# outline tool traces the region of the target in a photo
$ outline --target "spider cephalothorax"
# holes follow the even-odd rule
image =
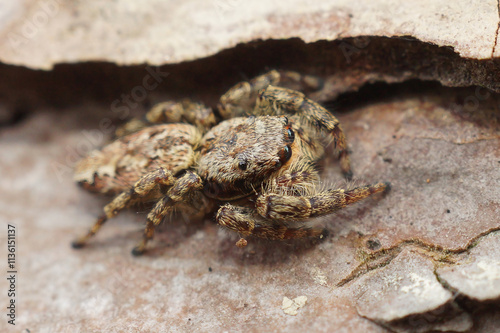
[[[294,133],[286,117],[277,117],[273,116],[253,117],[245,118],[239,117],[222,122],[206,134],[201,143],[201,156],[197,168],[198,173],[205,182],[205,194],[210,197],[221,200],[234,200],[248,195],[254,192],[256,188],[260,188],[261,184],[272,175],[283,169],[285,165],[292,157],[292,145],[294,141]]]
[[[308,225],[309,218],[329,214],[374,193],[389,189],[388,183],[380,183],[347,190],[341,189],[319,190],[320,179],[316,165],[324,156],[326,146],[331,143],[339,155],[341,169],[347,179],[352,176],[344,133],[337,119],[321,106],[298,91],[276,86],[281,82],[292,81],[297,85],[315,86],[314,80],[304,80],[295,73],[271,71],[248,82],[239,83],[222,96],[218,108],[222,120],[216,125],[216,118],[211,109],[187,100],[178,103],[166,102],[155,106],[146,116],[144,121],[133,120],[118,131],[119,139],[99,150],[94,151],[77,164],[75,179],[85,187],[93,191],[117,195],[106,207],[88,234],[73,243],[73,247],[81,247],[97,232],[104,222],[124,208],[151,201],[156,203],[148,215],[144,238],[132,251],[137,255],[143,253],[147,243],[153,236],[155,227],[176,208],[191,216],[203,216],[220,204],[216,217],[218,224],[246,236],[252,235],[270,239],[287,239],[323,235],[323,229]]]

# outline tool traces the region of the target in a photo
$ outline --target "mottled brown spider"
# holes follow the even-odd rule
[[[321,82],[313,77],[304,77],[292,72],[271,71],[248,82],[238,83],[220,98],[217,117],[223,118],[216,125],[216,116],[211,109],[189,100],[161,103],[148,112],[144,121],[132,120],[117,132],[119,139],[99,150],[94,151],[77,164],[75,178],[84,188],[97,192],[116,195],[86,235],[73,242],[73,247],[80,248],[96,233],[107,220],[115,216],[122,209],[146,202],[156,202],[147,217],[143,240],[131,251],[135,256],[145,252],[147,242],[153,237],[155,227],[176,209],[193,218],[205,216],[219,206],[215,219],[219,225],[237,232],[243,237],[252,235],[268,239],[288,239],[324,236],[324,229],[310,224],[310,218],[330,214],[374,193],[389,190],[389,183],[381,183],[349,189],[321,189],[317,164],[324,157],[326,148],[330,143],[339,156],[341,169],[347,179],[351,179],[351,170],[345,137],[339,122],[333,115],[299,91],[276,86],[280,84],[291,84],[302,90],[316,90]],[[247,240],[241,239],[237,245],[244,246]]]

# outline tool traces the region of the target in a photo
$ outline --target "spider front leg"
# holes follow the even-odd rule
[[[218,106],[219,113],[223,119],[227,119],[240,116],[245,116],[253,109],[258,91],[265,88],[271,84],[277,84],[280,80],[280,75],[278,71],[274,70],[256,77],[249,81],[240,82],[228,90],[225,94],[221,96],[219,105]]]
[[[299,196],[284,195],[275,193],[265,193],[259,196],[256,201],[256,207],[257,211],[262,217],[275,220],[301,220],[330,214],[349,205],[359,201],[373,194],[390,190],[390,183],[380,183],[358,187],[350,190],[339,189],[335,190],[331,189],[313,195]]]
[[[184,99],[180,102],[168,101],[154,105],[146,114],[143,120],[133,119],[117,129],[115,136],[120,137],[136,132],[141,129],[153,124],[176,123],[183,122],[193,124],[203,133],[213,126],[216,122],[215,116],[212,109],[200,103],[194,102],[188,99]]]
[[[309,218],[330,214],[338,210],[378,192],[386,191],[390,189],[389,183],[380,183],[359,187],[348,191],[342,190],[327,190],[314,195],[304,196],[287,195],[272,193],[266,193],[258,196],[255,209],[234,206],[227,204],[220,209],[216,218],[219,224],[244,236],[254,235],[261,238],[281,240],[309,237],[323,237],[327,234],[326,229],[315,227],[308,227]],[[287,225],[287,221],[296,223],[292,226]]]
[[[326,235],[326,229],[317,227],[291,226],[287,225],[281,221],[270,219],[259,215],[255,209],[234,206],[227,204],[220,209],[216,218],[219,224],[244,236],[254,235],[261,238],[277,240],[291,239],[309,237],[322,237]],[[286,193],[289,195],[303,195],[312,191],[316,182],[318,181],[318,173],[308,164],[298,164],[302,170],[290,170],[284,174],[272,180],[266,187],[265,191],[275,193]]]
[[[195,192],[201,190],[203,187],[201,178],[196,174],[188,170],[183,176],[176,180],[172,187],[168,191],[166,195],[160,200],[148,214],[142,241],[138,243],[136,247],[132,250],[132,254],[136,256],[144,254],[148,241],[153,238],[155,227],[160,224],[167,215],[173,212],[174,209],[177,204],[182,203],[192,204],[191,200]]]
[[[329,138],[334,144],[334,149],[339,150],[340,167],[346,179],[352,179],[352,174],[345,135],[337,118],[317,103],[308,98],[301,92],[285,88],[272,86],[271,85],[259,92],[255,113],[259,115],[297,115],[304,123],[309,124],[310,127],[320,133],[326,133]]]
[[[119,211],[136,203],[141,201],[141,199],[148,198],[156,191],[160,192],[174,183],[175,179],[171,173],[167,170],[161,168],[145,175],[138,181],[134,185],[131,189],[122,193],[117,196],[108,204],[104,208],[104,214],[99,217],[87,234],[79,238],[72,243],[73,248],[81,248],[97,233],[107,220],[117,215]]]
[[[218,106],[219,113],[223,119],[227,119],[240,116],[246,116],[252,114],[254,109],[259,90],[266,89],[269,85],[278,85],[306,92],[316,91],[323,87],[323,80],[311,75],[302,75],[293,71],[277,70],[273,70],[247,81],[239,82],[231,88],[220,98],[220,102]]]

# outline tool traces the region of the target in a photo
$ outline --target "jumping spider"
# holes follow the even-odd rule
[[[236,84],[220,98],[217,117],[223,118],[217,123],[213,110],[188,100],[161,103],[148,112],[144,121],[133,120],[118,131],[119,139],[99,150],[93,151],[77,165],[75,178],[84,188],[97,192],[117,195],[104,209],[104,215],[100,216],[87,234],[73,242],[73,247],[80,248],[96,233],[107,220],[115,216],[122,209],[146,202],[156,202],[147,216],[143,239],[131,252],[135,255],[143,254],[156,226],[176,209],[192,217],[204,216],[217,207],[216,221],[221,226],[237,232],[243,237],[252,235],[269,239],[288,239],[324,236],[324,229],[309,224],[309,218],[330,214],[374,193],[389,190],[389,183],[380,183],[358,187],[350,190],[338,189],[319,190],[320,179],[316,164],[325,156],[326,148],[331,142],[339,157],[341,170],[348,180],[352,176],[345,137],[338,120],[321,106],[298,91],[275,85],[290,83],[302,90],[317,88],[319,82],[312,77],[303,77],[293,72],[271,71],[252,80]],[[246,240],[240,238],[239,245],[246,244]]]

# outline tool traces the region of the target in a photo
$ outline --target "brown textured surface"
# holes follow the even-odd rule
[[[131,65],[145,63],[156,65],[170,64],[209,56],[238,44],[258,40],[300,37],[305,42],[310,42],[360,36],[410,36],[427,43],[454,48],[457,53],[466,58],[486,59],[500,55],[500,50],[497,46],[499,17],[497,0],[455,0],[451,6],[447,0],[413,0],[409,1],[389,0],[358,0],[315,1],[295,0],[283,2],[228,0],[185,0],[180,2],[156,0],[117,0],[109,2],[94,2],[51,0],[22,0],[13,2],[4,1],[0,13],[0,61],[37,69],[49,69],[56,64],[90,61],[107,61],[123,65]],[[353,47],[348,45],[344,48],[347,53],[353,52]]]
[[[111,331],[157,331],[161,326],[176,331],[230,331],[287,330],[387,332],[387,328],[410,333],[415,327],[462,330],[473,322],[475,332],[489,332],[499,314],[497,310],[475,311],[492,305],[459,297],[433,302],[404,302],[400,314],[391,319],[384,310],[411,290],[421,290],[411,276],[425,272],[427,281],[447,295],[458,291],[475,298],[478,291],[463,288],[459,285],[468,283],[469,275],[459,273],[462,262],[471,263],[468,254],[494,262],[498,253],[479,249],[487,233],[492,240],[500,227],[498,218],[500,209],[498,95],[491,95],[473,109],[462,101],[468,96],[475,96],[475,89],[456,89],[411,83],[394,87],[372,87],[339,102],[339,117],[348,135],[357,182],[391,181],[394,189],[388,196],[368,200],[324,220],[331,236],[319,244],[313,241],[280,243],[252,240],[244,250],[233,245],[239,237],[219,229],[211,218],[198,224],[175,221],[166,225],[152,244],[156,248],[146,256],[136,259],[129,254],[140,234],[146,211],[124,213],[109,223],[87,248],[77,251],[70,249],[69,242],[88,228],[106,201],[80,190],[73,182],[70,166],[78,144],[88,139],[84,131],[98,127],[107,107],[93,104],[62,110],[40,109],[16,125],[2,128],[0,139],[2,170],[0,207],[3,223],[10,222],[18,226],[19,290],[19,328],[40,332]],[[305,295],[308,300],[295,317],[286,315],[281,308],[284,296],[293,299]],[[432,280],[433,267],[455,267],[457,277],[454,281],[443,274],[444,281]],[[381,284],[389,269],[394,280],[403,281],[402,288],[384,290]],[[326,178],[342,183],[337,162],[326,166]],[[500,280],[496,266],[486,266],[489,280]],[[409,255],[418,258],[425,269],[410,265],[403,259]],[[493,291],[498,293],[497,284],[492,284]],[[7,288],[3,279],[0,290]],[[359,103],[361,95],[368,101]]]

